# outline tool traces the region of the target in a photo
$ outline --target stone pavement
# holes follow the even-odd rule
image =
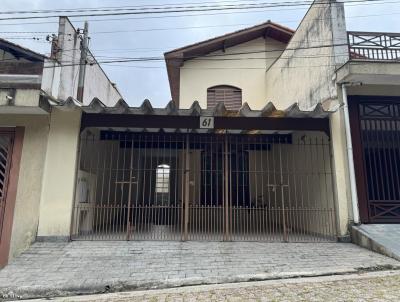
[[[284,302],[311,301],[344,301],[348,302],[355,301],[400,301],[400,271],[395,271],[384,272],[314,277],[254,282],[186,287],[180,288],[159,290],[113,293],[85,296],[77,296],[66,298],[55,298],[55,302],[151,302],[194,301],[198,302],[238,301],[280,301]],[[44,302],[49,300],[30,300],[30,302]]]
[[[205,284],[238,282],[295,277],[352,273],[360,271],[400,269],[400,262],[364,249],[352,244],[342,243],[264,243],[242,242],[82,242],[60,243],[36,243],[28,250],[0,272],[0,296],[7,299],[64,296],[78,294],[151,289]]]
[[[354,241],[359,245],[374,251],[378,252],[396,259],[400,261],[400,224],[372,224],[368,225],[353,226],[352,230]]]

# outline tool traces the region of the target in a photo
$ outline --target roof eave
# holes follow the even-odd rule
[[[30,60],[44,62],[45,59],[49,59],[48,57],[44,55],[31,50],[27,48],[17,44],[9,41],[5,39],[0,38],[0,48],[4,47],[14,52],[18,52],[22,55],[20,56]]]
[[[293,30],[270,21],[231,33],[216,37],[197,43],[183,47],[164,53],[164,57],[166,62],[169,82],[172,99],[179,108],[179,96],[180,66],[178,66],[177,62],[182,63],[185,59],[189,59],[198,56],[205,55],[223,48],[217,45],[220,43],[226,44],[224,41],[237,38],[236,43],[232,43],[228,46],[230,47],[250,41],[261,36],[268,36],[279,41],[279,37],[275,35],[277,33],[267,30],[269,29],[273,29],[282,33],[283,35],[280,41],[287,44],[293,35],[295,31]],[[248,41],[245,37],[241,39],[238,37],[248,35]],[[254,33],[259,33],[255,35]]]

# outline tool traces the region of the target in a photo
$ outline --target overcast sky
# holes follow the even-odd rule
[[[295,29],[304,15],[307,8],[280,8],[251,10],[243,12],[222,12],[205,14],[185,13],[191,16],[152,18],[137,16],[110,16],[98,18],[86,18],[89,22],[91,42],[90,47],[99,61],[117,57],[162,56],[164,52],[196,42],[270,20]],[[102,65],[111,80],[115,82],[127,102],[134,106],[141,104],[144,99],[148,98],[155,106],[164,106],[171,99],[166,71],[164,62],[143,63],[114,63],[110,65]],[[370,3],[346,4],[347,30],[400,32],[400,1],[389,0],[378,3]],[[2,11],[45,9],[76,8],[160,4],[182,4],[211,2],[227,4],[227,1],[207,0],[160,0],[156,1],[100,0],[75,1],[59,0],[1,0]],[[0,36],[44,54],[49,54],[50,46],[44,39],[46,34],[5,33],[5,32],[42,31],[57,32],[57,19],[52,19],[38,20],[8,21],[0,21]],[[73,18],[72,22],[77,27],[82,27],[82,18]],[[279,2],[276,0],[257,0],[262,3],[271,2]],[[96,19],[113,19],[105,21],[96,21]],[[32,37],[41,38],[35,42]],[[238,0],[234,0],[230,3],[238,3]],[[29,22],[43,24],[25,24]]]

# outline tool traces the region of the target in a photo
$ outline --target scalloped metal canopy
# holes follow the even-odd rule
[[[296,102],[284,110],[278,110],[272,102],[267,103],[263,109],[259,110],[252,110],[248,104],[245,102],[239,110],[227,110],[223,103],[218,103],[218,105],[211,109],[203,109],[196,100],[189,109],[181,109],[177,108],[174,102],[170,101],[165,108],[154,108],[150,101],[146,100],[138,107],[130,107],[123,99],[119,100],[114,107],[108,107],[102,103],[99,99],[95,98],[88,106],[84,106],[72,98],[68,98],[66,101],[59,104],[51,103],[52,106],[62,109],[70,109],[78,107],[82,109],[83,112],[93,114],[120,114],[143,115],[170,116],[205,116],[228,117],[263,117],[286,118],[327,118],[332,113],[336,112],[338,108],[330,109],[326,109],[319,103],[309,110],[300,109],[299,105]]]

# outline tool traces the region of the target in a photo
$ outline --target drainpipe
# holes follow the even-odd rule
[[[346,140],[347,150],[347,155],[350,178],[351,197],[354,223],[356,225],[360,224],[360,220],[358,204],[358,199],[356,183],[354,163],[353,152],[350,123],[348,104],[347,92],[346,85],[348,84],[342,84],[343,104],[343,108],[345,123]]]

